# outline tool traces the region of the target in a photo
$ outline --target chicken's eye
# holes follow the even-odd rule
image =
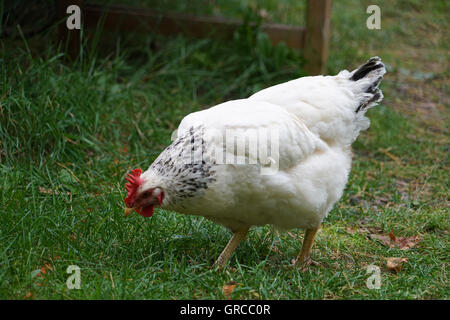
[[[151,192],[149,191],[147,191],[143,193],[142,196],[143,198],[147,198],[151,196]]]

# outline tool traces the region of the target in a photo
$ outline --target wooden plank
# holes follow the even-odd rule
[[[84,0],[58,0],[57,14],[59,23],[58,30],[58,39],[59,40],[64,52],[65,50],[73,61],[76,59],[80,52],[81,46],[81,37],[80,30],[75,29],[70,31],[67,27],[66,22],[68,15],[66,12],[68,6],[73,5],[78,5],[83,13],[82,7]]]
[[[104,14],[106,15],[103,25],[104,30],[115,30],[146,33],[155,32],[167,35],[180,34],[198,38],[211,37],[223,39],[232,39],[234,33],[242,23],[238,21],[217,17],[198,16],[182,13],[164,13],[148,9],[127,7],[125,6],[110,6],[106,8],[100,5],[86,4],[83,9],[85,25],[87,27],[96,27]],[[305,28],[303,27],[278,24],[263,24],[260,29],[267,34],[273,44],[277,44],[284,41],[288,47],[299,49],[303,48],[305,35]]]
[[[332,0],[308,0],[306,18],[307,22],[306,29],[306,39],[304,56],[306,61],[306,70],[310,75],[326,74],[326,70],[328,55],[331,13]]]

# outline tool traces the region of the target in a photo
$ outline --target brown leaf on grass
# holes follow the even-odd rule
[[[371,234],[368,236],[372,239],[378,240],[383,244],[388,247],[391,246],[391,237],[390,239],[389,235],[379,234]]]
[[[45,280],[45,276],[48,272],[53,271],[54,271],[54,267],[49,263],[45,263],[45,264],[34,272],[34,277],[39,278],[41,278],[41,280]],[[39,282],[38,282],[38,279],[36,279],[37,280],[36,282],[34,282],[36,286],[41,287],[43,283]],[[57,256],[52,257],[54,258],[50,258],[51,261],[56,260],[57,260],[61,257]]]
[[[367,226],[361,225],[359,226],[361,227],[356,229],[362,233],[369,234],[382,234],[383,232],[384,231],[380,228],[375,226]]]
[[[400,250],[407,250],[415,246],[421,239],[420,237],[416,235],[417,236],[405,237],[401,237],[396,239],[396,243]]]
[[[419,236],[403,237],[396,237],[393,232],[392,230],[388,235],[390,240],[386,245],[392,248],[398,248],[402,250],[407,250],[415,246],[421,239]]]
[[[236,282],[232,280],[223,286],[222,290],[225,297],[229,297],[232,293],[237,284]]]
[[[402,264],[408,262],[408,260],[407,258],[389,257],[385,259],[387,260],[387,261],[386,265],[389,271],[399,272],[402,268]]]
[[[390,199],[384,196],[376,196],[374,202],[376,204],[382,207],[386,207],[391,201]]]
[[[379,228],[375,227],[359,227],[354,229],[348,226],[346,228],[346,232],[350,234],[360,233],[361,234],[369,236],[375,234],[381,234],[382,232],[383,231]]]
[[[396,242],[397,240],[396,236],[394,234],[392,230],[389,234],[388,234],[391,241]]]
[[[397,237],[392,231],[387,234],[382,233],[382,229],[375,227],[362,227],[354,229],[350,228],[351,227],[346,227],[346,231],[351,234],[355,234],[357,232],[367,235],[371,239],[380,241],[384,245],[391,248],[398,248],[402,250],[407,250],[415,246],[421,239],[419,235],[408,237]]]

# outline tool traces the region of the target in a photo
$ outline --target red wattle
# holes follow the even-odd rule
[[[145,206],[147,207],[140,208],[137,210],[136,210],[141,216],[146,217],[151,217],[153,215],[154,207],[155,206],[151,205],[149,206]]]

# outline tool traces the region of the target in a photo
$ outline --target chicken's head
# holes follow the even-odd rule
[[[124,185],[128,193],[125,199],[126,208],[125,211],[125,216],[129,215],[135,210],[142,216],[146,217],[150,217],[153,215],[154,205],[161,205],[164,198],[164,194],[163,190],[159,187],[151,187],[149,183],[146,183],[145,179],[141,178],[142,170],[138,168],[133,170],[127,177],[126,180],[129,182]]]

